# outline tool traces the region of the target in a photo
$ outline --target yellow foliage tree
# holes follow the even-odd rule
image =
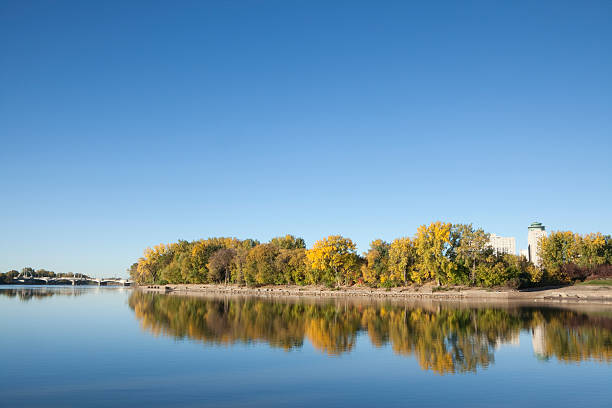
[[[311,249],[307,251],[306,255],[311,268],[326,273],[331,272],[337,284],[340,285],[343,280],[347,285],[352,278],[358,263],[358,259],[355,251],[357,246],[349,239],[336,234],[323,239],[316,242]]]
[[[415,245],[419,261],[417,268],[412,275],[413,280],[419,283],[425,280],[432,279],[436,279],[439,284],[446,283],[448,277],[452,272],[454,265],[447,255],[447,252],[450,248],[450,236],[452,225],[453,224],[438,222],[432,222],[429,226],[422,225],[418,228],[415,240]]]
[[[139,259],[137,267],[137,275],[140,281],[145,282],[156,282],[158,279],[160,271],[165,265],[171,261],[172,253],[172,244],[166,245],[162,243],[151,248],[149,247],[145,249],[143,257]]]
[[[388,267],[391,279],[401,281],[406,285],[415,272],[415,266],[417,259],[417,253],[414,241],[407,237],[395,239],[390,245],[389,256],[389,262]]]

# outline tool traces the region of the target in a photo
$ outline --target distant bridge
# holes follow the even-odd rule
[[[105,286],[109,284],[113,284],[123,286],[131,286],[132,282],[128,279],[112,278],[100,278],[78,277],[39,277],[28,274],[20,274],[12,280],[17,283],[32,284],[57,284],[63,282],[70,282],[72,286],[78,285],[95,283],[99,286]]]

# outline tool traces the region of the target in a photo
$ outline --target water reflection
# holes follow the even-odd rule
[[[433,302],[409,303],[367,303],[348,300],[333,300],[326,302],[304,301],[287,301],[237,297],[215,298],[196,298],[153,294],[134,291],[129,298],[129,304],[144,329],[155,334],[197,340],[205,343],[224,344],[262,342],[289,350],[302,347],[305,338],[317,349],[331,356],[353,351],[358,334],[366,332],[373,345],[381,347],[390,344],[396,355],[415,356],[423,370],[432,370],[438,374],[473,372],[494,363],[494,352],[500,345],[518,342],[521,331],[531,333],[534,351],[540,359],[556,358],[568,362],[591,360],[612,363],[612,314],[595,314],[574,310],[551,307],[513,307],[467,306]]]
[[[0,296],[15,297],[22,301],[27,302],[33,299],[42,299],[49,298],[55,295],[66,296],[77,296],[85,294],[90,289],[81,289],[70,287],[66,287],[64,288],[55,286],[53,287],[43,286],[45,287],[0,287]]]

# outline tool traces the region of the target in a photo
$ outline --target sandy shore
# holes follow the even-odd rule
[[[324,286],[301,286],[279,285],[256,287],[251,287],[232,285],[195,284],[169,284],[167,285],[146,285],[135,287],[142,291],[184,295],[236,295],[266,297],[312,297],[323,298],[346,297],[406,299],[414,300],[419,299],[498,301],[548,301],[568,303],[585,303],[612,304],[612,287],[583,285],[553,288],[521,290],[476,288],[464,287],[438,288],[432,285],[424,285],[420,287],[409,287],[386,289],[363,287],[343,287],[335,289],[331,289]]]

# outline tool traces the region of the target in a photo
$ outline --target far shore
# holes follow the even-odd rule
[[[141,291],[179,295],[235,295],[265,297],[295,297],[318,298],[354,297],[369,298],[385,298],[399,300],[433,299],[440,300],[467,300],[491,302],[504,301],[518,301],[578,303],[607,304],[612,305],[612,287],[604,286],[576,285],[572,286],[517,290],[501,288],[495,289],[453,286],[449,287],[438,287],[431,284],[420,286],[402,287],[386,289],[358,286],[331,288],[324,286],[273,285],[257,287],[250,287],[231,284],[167,284],[165,285],[142,285],[134,287]]]

